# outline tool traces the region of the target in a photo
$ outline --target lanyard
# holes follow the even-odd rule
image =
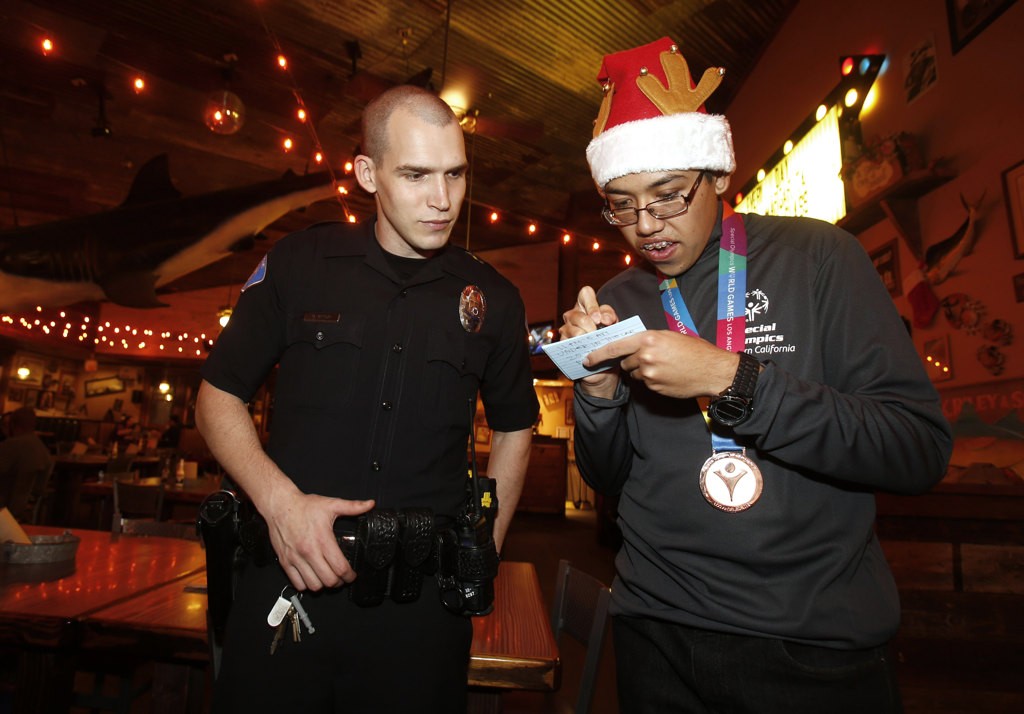
[[[730,352],[742,352],[745,345],[745,308],[747,261],[747,238],[742,216],[736,213],[727,203],[723,203],[722,234],[719,253],[716,345]],[[676,279],[659,274],[659,291],[668,326],[679,333],[696,337],[700,336],[679,289]],[[742,450],[733,439],[720,436],[712,431],[712,446],[715,451],[729,450],[736,451]]]

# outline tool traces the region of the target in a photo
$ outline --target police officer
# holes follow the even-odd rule
[[[538,404],[532,386],[522,301],[515,287],[488,265],[447,242],[465,194],[467,164],[462,131],[448,106],[428,91],[400,85],[368,104],[363,117],[363,152],[355,161],[355,178],[376,199],[377,220],[360,225],[321,224],[280,240],[248,279],[231,320],[204,365],[196,421],[212,452],[265,518],[276,563],[244,569],[228,625],[222,666],[215,693],[215,711],[294,711],[455,712],[463,710],[472,621],[450,613],[441,605],[435,580],[426,577],[419,599],[402,605],[387,599],[376,607],[358,607],[346,594],[356,575],[335,539],[334,526],[374,509],[430,508],[436,516],[455,516],[465,500],[466,446],[478,389],[494,434],[487,474],[496,479],[500,507],[493,534],[499,550],[521,491]],[[278,364],[270,440],[264,452],[245,405]],[[315,630],[286,634],[271,655],[275,603],[297,595]]]

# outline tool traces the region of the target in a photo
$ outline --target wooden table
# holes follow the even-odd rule
[[[94,613],[132,600],[171,583],[178,587],[178,581],[205,569],[205,555],[197,542],[155,537],[117,537],[108,532],[73,529],[73,533],[81,539],[72,572],[59,573],[58,579],[25,581],[38,566],[0,565],[0,643],[19,648],[19,661],[16,712],[65,711],[70,704],[73,681],[75,653],[80,641],[79,624]],[[58,535],[64,529],[42,526],[25,526],[29,535]]]
[[[103,454],[84,454],[76,456],[68,454],[54,457],[54,468],[51,480],[54,486],[54,498],[51,518],[53,523],[63,526],[75,525],[74,521],[83,485],[95,479],[100,471],[109,463],[110,457]],[[133,459],[133,467],[144,473],[157,467],[160,462],[160,457],[153,455],[136,455]]]
[[[204,573],[191,578],[180,580],[102,609],[91,611],[82,621],[81,648],[116,649],[136,656],[163,660],[156,672],[154,688],[162,694],[153,697],[154,705],[167,712],[198,711],[209,653],[206,638],[206,595],[196,589],[205,583]],[[495,610],[487,617],[475,618],[468,682],[470,686],[488,688],[483,700],[497,700],[500,689],[554,690],[559,684],[560,664],[558,649],[553,637],[534,566],[530,563],[504,562],[495,583]]]
[[[220,489],[221,477],[188,479],[178,483],[165,483],[160,477],[152,476],[133,480],[132,484],[147,485],[164,485],[164,517],[168,519],[187,521],[194,520],[197,515],[199,505],[207,495]],[[113,484],[111,480],[107,479],[101,481],[91,481],[82,483],[79,490],[80,496],[87,496],[97,500],[99,512],[98,523],[102,525],[109,525],[112,515]]]

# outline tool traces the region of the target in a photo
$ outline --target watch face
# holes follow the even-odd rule
[[[710,403],[708,411],[712,419],[723,426],[734,426],[741,423],[749,416],[751,409],[748,401],[739,397],[726,395],[718,398]]]

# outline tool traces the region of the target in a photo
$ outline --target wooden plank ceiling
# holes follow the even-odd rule
[[[359,143],[358,117],[367,100],[387,86],[417,77],[434,89],[462,89],[469,109],[478,113],[477,129],[468,139],[473,159],[472,220],[457,227],[455,240],[477,250],[558,239],[564,229],[589,238],[615,238],[596,216],[599,206],[583,156],[601,93],[594,79],[603,55],[669,35],[679,43],[696,75],[712,63],[728,68],[724,83],[708,103],[710,111],[723,112],[797,0],[488,0],[223,0],[35,0],[1,0],[0,13],[0,230],[98,212],[121,203],[139,166],[158,153],[169,155],[173,181],[183,194],[192,195],[312,170],[313,133],[294,119],[296,91],[309,109],[314,130],[332,166],[339,167]],[[170,287],[180,290],[240,283],[273,240],[314,220],[339,220],[344,212],[337,202],[325,202],[279,220],[253,249],[180,279]],[[232,136],[214,135],[200,120],[208,95],[228,85],[246,103],[244,128]],[[347,207],[359,217],[372,212],[372,202],[354,188]],[[37,43],[45,32],[59,43],[53,55],[42,57]],[[276,45],[289,57],[290,75],[275,67]],[[137,72],[146,78],[147,90],[136,96],[129,83]],[[530,239],[523,228],[528,220],[538,221],[541,231]],[[485,221],[492,207],[504,215],[496,227]],[[290,154],[279,149],[286,134],[297,142]]]

